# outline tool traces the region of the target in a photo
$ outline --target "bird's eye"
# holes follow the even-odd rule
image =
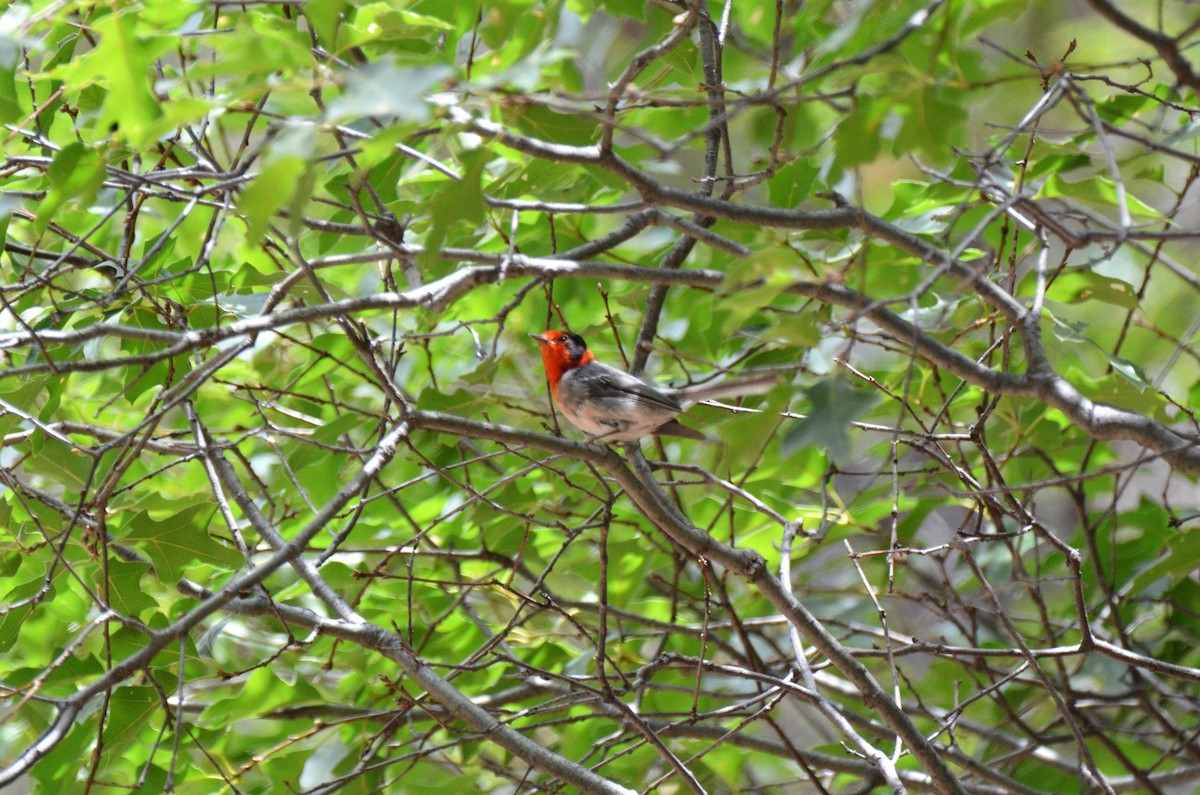
[[[568,337],[565,335],[561,335],[557,338],[556,342],[560,344],[564,344],[568,341]]]

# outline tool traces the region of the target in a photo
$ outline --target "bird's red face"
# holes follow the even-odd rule
[[[530,334],[539,344],[544,366],[552,386],[556,391],[558,382],[564,372],[592,361],[594,358],[583,339],[578,335],[556,330],[548,330],[540,334]]]

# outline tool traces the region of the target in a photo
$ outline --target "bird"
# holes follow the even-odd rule
[[[703,401],[732,396],[761,394],[769,390],[777,381],[775,373],[765,373],[713,383],[692,385],[679,388],[659,388],[637,377],[597,360],[581,336],[557,329],[529,335],[537,341],[554,401],[565,418],[576,428],[598,441],[609,443],[633,441],[649,435],[669,435],[700,440],[710,440],[704,433],[678,422],[674,417],[689,407]]]

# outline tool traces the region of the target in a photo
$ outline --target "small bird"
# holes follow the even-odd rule
[[[539,334],[530,334],[538,342],[554,400],[560,411],[572,425],[601,442],[626,442],[652,434],[669,435],[704,440],[709,437],[673,419],[676,415],[698,402],[724,397],[758,394],[768,391],[776,381],[775,374],[768,373],[710,384],[694,385],[676,389],[659,389],[628,373],[597,361],[581,336],[557,330],[549,330]]]

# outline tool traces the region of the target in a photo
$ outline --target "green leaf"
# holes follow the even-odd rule
[[[965,92],[935,84],[927,84],[908,102],[898,103],[892,107],[905,119],[896,137],[896,153],[914,152],[944,160],[948,157],[948,148],[962,142],[964,123],[968,118]]]
[[[289,75],[314,66],[311,50],[310,36],[293,25],[281,24],[281,19],[276,15],[253,11],[237,17],[237,24],[233,31],[227,31],[211,41],[217,57],[211,62],[202,62],[188,69],[191,79],[218,77],[227,84],[234,75],[256,81],[246,89],[253,95],[270,90],[271,83],[260,78],[264,75],[275,74]]]
[[[174,583],[181,579],[189,566],[199,561],[221,566],[233,565],[242,558],[232,546],[219,543],[208,534],[207,527],[216,513],[215,505],[208,503],[184,506],[176,513],[161,520],[154,520],[146,511],[139,511],[115,534],[121,542],[134,545],[152,560],[158,579],[168,583]]]
[[[967,299],[963,298],[948,299],[937,293],[931,291],[926,294],[923,303],[915,308],[910,307],[899,313],[900,317],[920,328],[927,330],[931,329],[944,328],[951,320],[955,312]]]
[[[318,40],[330,51],[336,50],[337,32],[342,20],[342,13],[347,0],[307,0],[302,7],[302,12],[316,34]]]
[[[62,742],[53,746],[43,759],[31,769],[32,777],[40,783],[42,792],[62,792],[64,782],[72,780],[81,760],[88,758],[91,746],[95,741],[97,720],[94,714],[78,719],[70,728]]]
[[[1065,303],[1079,303],[1093,300],[1130,309],[1138,306],[1138,299],[1134,287],[1126,281],[1102,275],[1089,269],[1071,271],[1060,276],[1047,288],[1046,295],[1047,299]]]
[[[718,424],[715,428],[729,447],[721,453],[719,466],[732,466],[736,469],[740,465],[749,464],[761,454],[762,440],[778,432],[780,425],[779,413],[786,410],[790,390],[785,386],[779,386],[762,398],[749,398],[749,406],[761,410],[757,412],[736,413],[731,417],[728,411],[713,407],[698,406],[690,410],[689,414],[697,418],[692,424],[702,428],[709,428],[709,423],[705,419],[706,415],[713,416],[713,422]]]
[[[39,237],[65,204],[73,200],[85,205],[93,201],[106,176],[106,165],[96,149],[76,141],[65,146],[56,156],[47,172],[50,188],[38,207],[34,230]]]
[[[109,563],[109,604],[124,616],[138,617],[143,610],[154,608],[157,604],[143,585],[141,578],[150,571],[150,564],[138,562],[129,562],[113,558]]]
[[[17,91],[17,67],[20,50],[19,41],[0,32],[0,123],[15,123],[21,120],[23,113]]]
[[[594,143],[598,137],[599,132],[596,124],[589,119],[573,114],[556,112],[556,110],[538,105],[522,105],[513,107],[503,107],[505,125],[517,128],[520,132],[558,143],[580,146],[588,145]]]
[[[791,455],[804,446],[815,446],[823,448],[831,459],[837,462],[844,462],[851,453],[851,441],[849,435],[851,425],[880,399],[875,393],[851,387],[845,379],[839,376],[821,381],[807,391],[812,407],[807,416],[796,424],[783,438],[781,447],[784,455]]]
[[[1166,577],[1174,583],[1191,576],[1200,568],[1200,529],[1192,528],[1171,528],[1164,523],[1154,530],[1155,541],[1154,548],[1157,553],[1157,559],[1138,573],[1128,586],[1136,592],[1141,592],[1161,578]]]
[[[417,122],[427,121],[433,115],[427,97],[455,72],[448,66],[399,67],[388,61],[381,61],[362,67],[345,76],[343,93],[328,104],[327,115],[333,121],[371,117],[382,120],[395,119]]]
[[[162,702],[154,688],[149,686],[126,686],[117,688],[111,697],[109,727],[105,734],[105,751],[112,757],[118,759],[122,757],[122,752],[136,740],[141,730],[161,708]]]
[[[39,399],[46,384],[46,379],[40,378],[32,378],[14,383],[11,380],[0,382],[0,396],[13,405],[21,406],[39,415],[41,419],[45,419],[37,409],[44,403]],[[12,432],[17,428],[22,425],[23,421],[20,416],[3,410],[0,414],[0,437]]]
[[[10,589],[4,595],[6,609],[0,612],[0,653],[4,653],[13,648],[20,636],[21,631],[34,611],[34,606],[30,599],[41,590],[45,583],[45,576],[38,576]],[[53,597],[53,588],[47,594],[47,598]]]
[[[353,15],[353,21],[340,27],[338,32],[337,47],[339,52],[373,43],[386,45],[390,54],[413,56],[429,56],[438,54],[437,42],[456,29],[453,25],[441,19],[405,9],[394,8],[394,4],[379,2],[363,4]]]
[[[864,100],[856,110],[844,118],[839,124],[836,132],[835,143],[838,165],[842,168],[851,168],[874,160],[882,149],[881,129],[887,108],[885,104]]]
[[[426,239],[426,249],[420,261],[424,268],[434,268],[439,260],[438,253],[452,228],[465,225],[475,228],[486,220],[484,197],[481,184],[482,171],[487,161],[487,150],[478,149],[467,152],[461,157],[465,168],[460,180],[449,180],[429,203],[431,226]]]
[[[1097,343],[1084,333],[1089,328],[1088,324],[1083,322],[1062,320],[1052,315],[1054,335],[1063,342],[1088,345],[1103,355],[1115,371],[1127,379],[1140,390],[1151,387],[1151,383],[1140,366],[1129,360],[1111,353]]]
[[[251,241],[261,241],[274,214],[291,201],[308,167],[308,160],[298,156],[283,156],[273,160],[256,176],[242,192],[237,201],[237,209],[245,218],[247,226],[246,238]]]
[[[1144,109],[1152,108],[1155,104],[1153,97],[1137,94],[1120,93],[1095,103],[1097,114],[1110,124],[1119,125],[1131,119]]]
[[[162,115],[162,103],[152,90],[154,60],[177,44],[178,39],[174,36],[138,34],[138,15],[131,13],[116,13],[98,20],[91,25],[100,40],[98,46],[63,71],[63,76],[69,86],[80,90],[95,82],[106,89],[99,126],[103,128],[119,129],[132,145],[142,146],[150,142],[150,127]]]
[[[779,169],[769,183],[769,193],[772,206],[783,208],[797,208],[810,196],[813,185],[819,176],[820,170],[815,164],[806,159],[797,159]]]
[[[70,489],[78,493],[88,481],[92,468],[92,459],[78,448],[38,429],[34,433],[31,440],[31,448],[35,454],[26,462],[26,467],[31,471],[45,476],[58,486]]]
[[[1092,167],[1092,162],[1089,156],[1081,154],[1069,154],[1040,158],[1033,163],[1027,173],[1027,180],[1038,179],[1049,174],[1062,174],[1079,169],[1086,169]]]
[[[720,333],[725,337],[731,337],[746,323],[760,314],[763,306],[768,305],[795,280],[789,268],[795,263],[795,254],[785,249],[772,247],[755,252],[750,256],[737,261],[729,269],[729,289],[722,294],[718,305],[720,316]]]

